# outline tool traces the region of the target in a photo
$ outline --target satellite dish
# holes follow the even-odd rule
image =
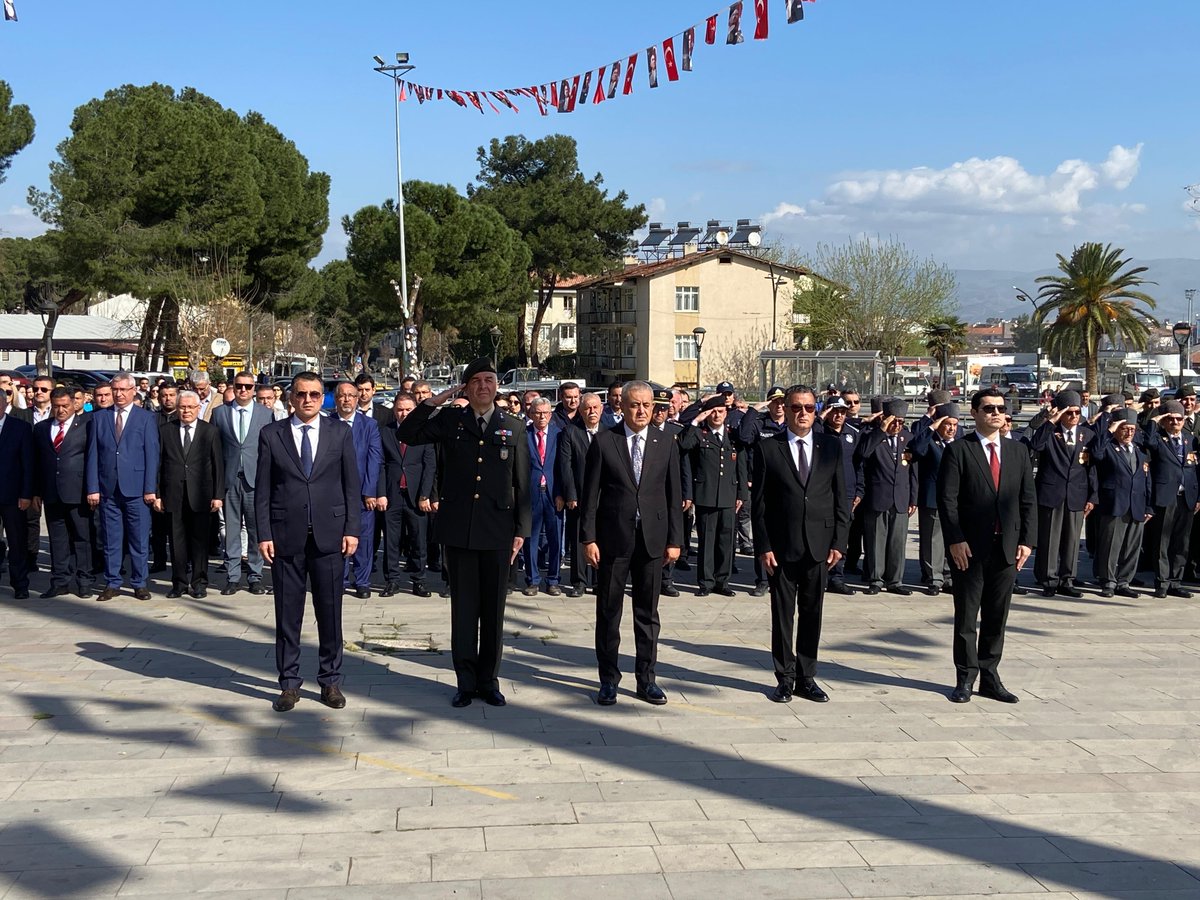
[[[718,245],[725,246],[729,240],[729,233],[723,229],[716,232],[715,239]]]
[[[214,356],[218,358],[224,358],[229,354],[230,348],[230,344],[225,338],[215,338],[211,344],[211,350]]]
[[[751,232],[747,237],[747,241],[752,247],[756,247],[760,245],[762,240],[760,232]]]

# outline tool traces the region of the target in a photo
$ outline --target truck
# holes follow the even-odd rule
[[[984,388],[993,386],[1006,393],[1015,386],[1019,399],[1035,400],[1038,394],[1038,387],[1035,369],[1031,366],[1019,365],[991,365],[982,367],[979,379],[979,387]]]

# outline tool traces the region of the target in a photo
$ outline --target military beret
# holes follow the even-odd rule
[[[1175,397],[1178,398],[1186,396],[1196,396],[1196,391],[1194,386],[1189,383],[1181,386],[1176,392]]]
[[[721,394],[717,394],[704,401],[701,409],[705,411],[717,408],[723,408],[726,406],[724,398]]]
[[[873,396],[870,401],[870,409],[872,414],[883,412],[884,408],[885,398],[881,396]]]
[[[1182,404],[1178,400],[1171,399],[1164,402],[1161,406],[1162,414],[1180,415],[1184,415],[1184,409]]]
[[[948,402],[940,405],[935,409],[933,417],[935,420],[943,417],[956,419],[960,419],[960,413],[957,404]]]
[[[908,403],[902,399],[889,399],[885,405],[886,415],[898,418],[902,418],[906,416],[908,412]]]
[[[1136,425],[1138,420],[1136,411],[1132,409],[1125,408],[1116,410],[1112,414],[1112,422],[1120,422],[1125,424]]]
[[[1101,403],[1104,406],[1120,406],[1124,404],[1124,396],[1119,393],[1106,395],[1102,398]]]
[[[716,392],[721,394],[728,393],[735,393],[735,386],[730,382],[726,380],[719,383],[716,387]]]
[[[933,390],[928,393],[927,399],[930,406],[938,406],[949,403],[953,397],[949,391],[941,390]]]
[[[768,401],[785,399],[786,393],[783,387],[779,385],[774,385],[767,391],[766,400]]]
[[[482,373],[491,373],[495,374],[496,370],[490,359],[486,358],[477,358],[468,365],[464,372],[462,380],[465,385],[468,382],[476,375]]]
[[[1150,388],[1142,392],[1139,402],[1144,403],[1150,400],[1159,398],[1161,396],[1159,390],[1156,388]]]
[[[1054,398],[1053,402],[1055,409],[1063,410],[1072,407],[1079,407],[1082,401],[1079,392],[1072,390],[1065,390],[1057,393]]]

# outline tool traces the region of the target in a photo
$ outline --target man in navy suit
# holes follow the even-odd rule
[[[551,424],[553,406],[549,398],[537,397],[530,406],[531,423],[527,435],[530,457],[530,486],[532,533],[523,548],[526,579],[525,596],[536,596],[539,585],[539,545],[544,534],[545,557],[547,565],[546,594],[558,597],[562,592],[559,584],[562,552],[562,511],[566,503],[560,489],[556,487],[556,463],[561,436],[559,427]]]
[[[86,500],[85,491],[86,460],[91,422],[76,411],[71,389],[59,387],[50,394],[53,419],[39,423],[33,430],[35,458],[35,504],[44,508],[50,545],[51,567],[49,588],[41,596],[46,600],[73,591],[83,600],[93,596],[94,575],[92,569],[91,536],[94,525],[93,513]]]
[[[136,383],[131,375],[122,371],[111,379],[114,406],[94,412],[87,454],[86,484],[88,505],[99,510],[100,543],[103,548],[105,587],[96,600],[107,601],[118,595],[122,582],[121,569],[124,553],[128,551],[131,566],[130,579],[136,599],[151,599],[147,588],[150,509],[156,498],[160,452],[158,420],[156,415],[135,404]]]
[[[1148,456],[1152,481],[1153,518],[1147,531],[1145,543],[1156,571],[1155,596],[1162,599],[1168,596],[1191,600],[1192,593],[1182,587],[1182,582],[1193,516],[1200,508],[1200,486],[1197,475],[1197,468],[1200,440],[1184,428],[1185,408],[1179,401],[1171,399],[1161,405],[1162,412],[1150,420],[1138,439]]]
[[[354,589],[356,598],[365,599],[370,598],[370,583],[374,553],[374,513],[378,506],[376,493],[383,456],[378,423],[358,410],[359,389],[352,382],[340,382],[335,389],[335,411],[329,418],[350,428],[360,479],[360,512],[361,530],[356,551],[345,563],[345,589]]]
[[[272,708],[283,713],[295,707],[303,680],[300,675],[300,635],[305,612],[306,583],[311,582],[313,605],[318,628],[320,701],[334,709],[346,706],[341,684],[344,561],[356,551],[361,524],[361,481],[357,468],[352,434],[342,423],[320,415],[324,388],[319,375],[307,371],[294,376],[291,391],[295,415],[269,424],[260,431],[255,506],[262,556],[272,565],[276,620],[276,660],[281,691]]]
[[[622,403],[622,397],[623,387],[621,381],[613,381],[607,389],[607,403],[602,412],[600,424],[602,429],[609,429],[621,422],[623,418]]]
[[[907,402],[890,398],[873,426],[864,432],[856,452],[856,459],[863,467],[865,490],[863,504],[866,508],[864,523],[865,577],[868,582],[866,594],[876,594],[885,588],[891,593],[903,596],[911,595],[911,590],[902,585],[908,524],[911,515],[916,511],[917,479],[911,451],[908,446],[912,436],[903,423],[908,410]]]
[[[418,597],[428,597],[432,594],[425,585],[427,532],[436,464],[435,445],[410,446],[400,441],[397,435],[398,427],[417,405],[415,395],[401,392],[395,398],[392,411],[395,420],[380,429],[383,457],[377,490],[378,505],[384,516],[384,569],[386,586],[379,596],[390,597],[399,592],[405,555],[413,592]]]
[[[34,494],[34,461],[32,429],[29,423],[8,414],[8,397],[0,391],[0,457],[4,466],[4,477],[0,479],[0,522],[7,537],[10,579],[15,599],[28,599],[28,563],[25,537],[28,511],[31,507]]]
[[[1096,436],[1088,448],[1098,485],[1097,504],[1092,514],[1096,519],[1096,553],[1095,570],[1102,586],[1101,597],[1137,598],[1138,594],[1130,588],[1130,582],[1135,577],[1145,524],[1152,516],[1152,504],[1149,456],[1133,442],[1137,429],[1137,413],[1129,408],[1103,414],[1095,424]]]
[[[244,524],[247,537],[248,590],[252,594],[262,594],[263,560],[258,548],[257,522],[254,514],[259,434],[262,428],[274,420],[273,412],[254,401],[256,387],[253,374],[245,370],[234,376],[234,403],[217,407],[209,421],[217,428],[221,439],[225,477],[224,516],[225,526],[224,559],[227,580],[222,595],[234,595],[240,588],[242,561],[241,531]]]
[[[914,435],[909,448],[916,461],[918,480],[917,500],[919,535],[919,560],[922,578],[927,594],[936,595],[947,589],[945,584],[952,579],[949,561],[946,555],[937,503],[937,477],[945,447],[956,438],[959,422],[959,409],[955,403],[946,403],[938,406],[914,425]]]

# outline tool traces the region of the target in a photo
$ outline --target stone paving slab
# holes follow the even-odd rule
[[[637,702],[627,676],[616,708],[594,705],[593,600],[519,596],[510,604],[502,682],[510,706],[449,708],[454,675],[445,651],[375,652],[358,643],[346,650],[346,710],[323,708],[311,681],[292,714],[275,715],[271,600],[247,595],[167,602],[160,581],[153,601],[14,600],[0,587],[7,638],[0,665],[11,687],[0,700],[0,898],[218,895],[236,900],[351,898],[705,898],[710,897],[1180,900],[1200,895],[1200,602],[1020,597],[1013,607],[1003,675],[1022,703],[949,705],[950,598],[832,597],[827,600],[820,677],[831,703],[770,704],[769,607],[765,599],[685,596],[663,600],[659,676],[670,702],[660,709]],[[448,601],[402,596],[345,603],[346,638],[355,642],[382,629],[447,648]],[[315,667],[315,626],[309,621],[303,659],[306,675]]]

